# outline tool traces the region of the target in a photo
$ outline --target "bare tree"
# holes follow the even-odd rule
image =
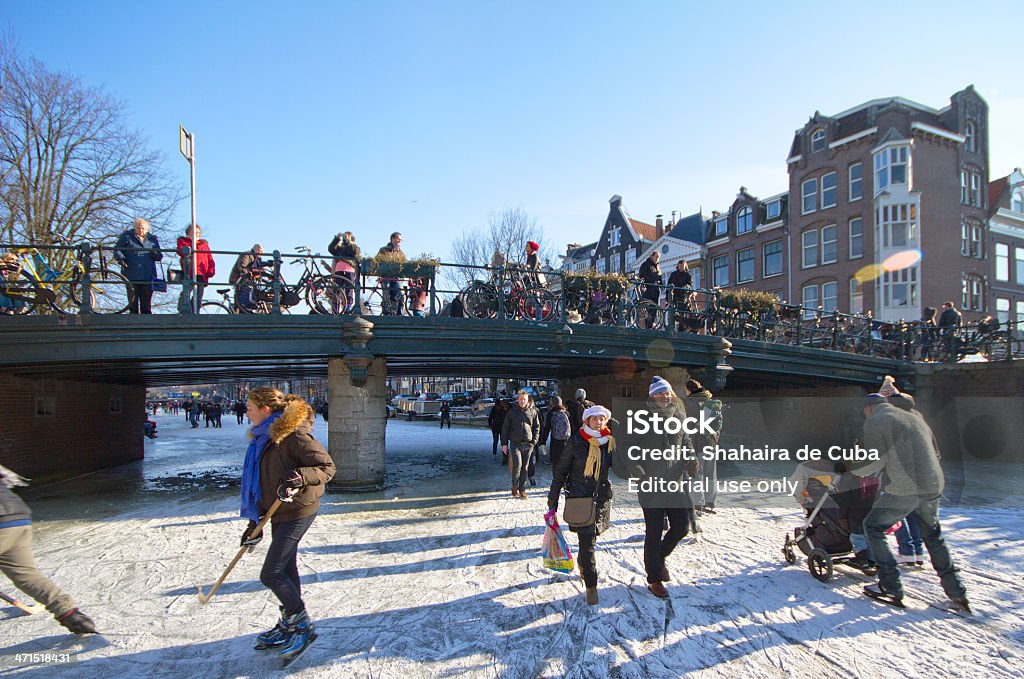
[[[523,264],[526,259],[525,247],[528,240],[540,244],[539,260],[542,264],[550,258],[550,249],[541,226],[520,206],[506,208],[499,212],[491,212],[487,226],[475,231],[465,232],[452,243],[450,262],[458,264],[481,267],[490,265],[497,251],[508,263]],[[487,272],[480,269],[445,267],[445,277],[455,288],[462,289],[473,280],[487,277]]]
[[[165,170],[163,155],[149,150],[142,135],[128,126],[122,104],[99,89],[86,86],[78,77],[51,71],[39,60],[20,58],[8,36],[0,46],[0,239],[37,245],[55,245],[62,237],[72,242],[103,239],[123,231],[137,215],[148,219],[156,232],[164,231],[173,211],[183,194],[180,182],[175,182]]]

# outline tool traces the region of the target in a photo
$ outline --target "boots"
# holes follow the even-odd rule
[[[257,636],[255,650],[263,650],[276,647],[282,645],[288,637],[286,618],[284,611],[284,607],[280,605],[281,616],[274,628]]]
[[[594,606],[599,604],[599,599],[597,586],[593,587],[586,587],[586,601],[588,605]]]
[[[648,589],[653,595],[659,598],[669,598],[669,593],[661,581],[658,581],[648,583]]]
[[[75,634],[89,634],[96,633],[95,623],[77,608],[68,611],[56,618],[60,624]]]

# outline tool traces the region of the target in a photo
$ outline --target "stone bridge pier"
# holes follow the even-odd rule
[[[357,491],[370,491],[382,488],[384,484],[386,420],[385,392],[386,360],[380,357],[369,359],[365,368],[358,365],[354,367],[344,358],[328,358],[328,450],[336,466],[336,474],[331,484],[334,488]]]

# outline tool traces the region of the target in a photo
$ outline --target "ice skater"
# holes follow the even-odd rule
[[[250,520],[241,538],[242,546],[255,546],[262,538],[262,533],[255,532],[259,520],[269,512],[276,498],[283,501],[271,518],[272,538],[259,579],[280,601],[281,618],[272,629],[257,636],[256,650],[277,649],[281,658],[287,663],[299,655],[316,637],[315,627],[310,620],[302,597],[297,562],[298,544],[316,517],[325,485],[334,476],[335,466],[329,454],[312,435],[314,411],[302,398],[269,387],[259,387],[250,392],[247,402],[247,415],[253,423],[250,433],[251,441],[245,457],[241,487],[241,516]]]

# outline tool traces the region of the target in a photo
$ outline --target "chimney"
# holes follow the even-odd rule
[[[663,233],[664,226],[663,219],[663,215],[658,214],[655,221],[656,233],[656,237],[660,237]]]
[[[717,210],[713,210],[712,213],[712,219],[720,217],[722,213],[721,212]]]
[[[678,214],[676,210],[673,210],[671,214],[671,220],[670,224],[674,227],[677,221],[677,214]]]

